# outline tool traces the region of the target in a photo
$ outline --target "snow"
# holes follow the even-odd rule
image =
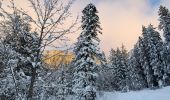
[[[169,87],[165,87],[161,89],[153,90],[147,90],[137,91],[133,91],[125,93],[115,92],[102,92],[98,93],[97,100],[170,100],[170,85]]]

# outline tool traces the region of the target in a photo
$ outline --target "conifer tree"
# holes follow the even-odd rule
[[[127,73],[127,67],[128,69],[127,64],[127,56],[128,58],[127,53],[123,45],[121,49],[117,48],[117,50],[111,50],[111,53],[109,59],[110,60],[109,63],[109,67],[112,72],[114,84],[112,84],[115,89],[115,90],[120,91],[127,91],[128,87],[127,89],[127,75],[126,71]]]
[[[16,83],[18,90],[18,91],[23,98],[26,98],[27,90],[26,86],[27,88],[29,85],[29,84],[31,73],[31,65],[32,67],[34,63],[34,59],[36,51],[38,48],[37,46],[38,42],[38,38],[36,33],[35,32],[31,32],[30,24],[30,20],[24,15],[20,13],[16,10],[14,10],[12,14],[6,13],[5,13],[7,18],[6,19],[6,20],[1,21],[0,30],[1,34],[3,34],[2,40],[2,44],[6,47],[8,47],[20,55],[16,58],[17,62],[15,63],[17,63],[13,70],[14,72],[14,76],[17,81]],[[5,60],[4,58],[3,60]],[[6,67],[8,67],[7,65]]]
[[[144,71],[144,72],[146,75],[146,77],[148,85],[149,88],[160,87],[162,86],[164,82],[163,80],[163,76],[164,70],[163,70],[165,65],[163,59],[163,55],[162,57],[163,50],[162,52],[163,48],[162,46],[163,44],[162,39],[160,37],[159,33],[156,31],[155,30],[152,25],[149,25],[148,28],[143,27],[143,34],[142,32],[143,38],[140,39],[140,45],[139,43],[140,48],[141,52],[140,50],[141,55],[140,56],[141,60],[140,60],[143,65]]]
[[[166,66],[164,69],[165,75],[164,74],[166,82],[165,84],[168,85],[170,84],[170,14],[169,10],[165,7],[164,6],[160,6],[158,14],[159,14],[159,21],[160,21],[159,25],[159,29],[163,31],[164,39],[165,37],[164,50],[164,56],[163,54],[164,58],[163,56]]]
[[[115,71],[114,67],[115,69],[116,59],[116,50],[114,50],[113,47],[110,51],[108,64],[104,67],[106,68],[102,68],[105,70],[102,72],[102,74],[104,78],[103,83],[105,83],[100,85],[103,85],[103,90],[111,91],[114,90],[118,90],[118,86],[115,81],[114,79],[116,78],[114,78],[115,74],[114,71],[115,73],[114,69]]]
[[[159,19],[160,22],[159,27],[160,30],[163,30],[164,34],[163,32],[165,39],[165,41],[169,47],[170,43],[169,45],[170,41],[170,26],[169,28],[170,24],[170,14],[169,10],[165,7],[164,6],[160,6],[159,11],[158,13],[160,18]]]
[[[78,41],[74,50],[75,54],[74,67],[74,81],[73,79],[74,85],[73,90],[78,100],[95,100],[96,96],[96,81],[97,75],[96,71],[97,69],[97,65],[95,59],[99,58],[100,54],[99,46],[99,42],[98,33],[102,33],[99,31],[101,30],[100,25],[99,18],[97,14],[98,12],[96,8],[93,4],[88,4],[84,9],[82,12],[83,13],[82,20],[82,32],[78,38]]]
[[[22,56],[19,60],[19,62],[17,66],[17,69],[18,71],[23,70],[26,75],[30,76],[31,71],[31,66],[33,66],[33,65],[35,54],[38,48],[38,37],[36,33],[35,32],[31,32],[30,24],[30,20],[25,16],[15,10],[14,10],[10,17],[9,15],[8,18],[9,19],[2,21],[1,20],[1,25],[0,30],[3,35],[4,35],[3,44],[6,45],[10,45],[12,48],[14,50]]]
[[[121,54],[122,64],[123,66],[121,67],[125,69],[123,70],[125,75],[125,78],[123,82],[124,82],[124,84],[122,88],[123,91],[129,91],[129,83],[128,79],[129,81],[128,76],[128,71],[129,73],[128,66],[128,62],[127,64],[128,58],[128,54],[126,49],[124,45],[122,43],[121,50]]]
[[[18,58],[20,55],[15,52],[10,46],[2,45],[4,44],[0,43],[0,57],[1,67],[3,67],[3,69],[0,76],[0,99],[14,99],[16,98],[21,99],[21,97],[23,93],[20,91],[19,90],[16,77],[15,78],[15,73],[14,69],[16,68],[18,62]]]
[[[152,25],[149,25],[147,29],[147,34],[143,34],[144,38],[144,42],[146,42],[147,46],[147,48],[146,48],[148,52],[150,57],[149,56],[150,65],[152,66],[153,74],[154,82],[154,86],[159,86],[161,87],[163,83],[163,73],[165,64],[164,63],[162,55],[163,53],[163,46],[162,48],[163,43],[159,33],[156,31],[155,30]]]
[[[130,57],[128,59],[128,72],[129,82],[130,80],[129,88],[132,90],[139,90],[147,87],[146,76],[144,73],[144,71],[142,63],[140,61],[141,57],[140,59],[141,52],[140,51],[140,47],[139,45],[141,41],[140,42],[140,37],[137,43],[136,43],[133,49],[130,54]]]
[[[144,41],[142,37],[139,37],[139,48],[140,56],[139,54],[140,60],[140,62],[143,66],[145,76],[146,74],[145,78],[147,82],[147,87],[152,88],[153,86],[153,80],[152,82],[153,78],[151,73],[152,71],[151,70],[152,68],[149,61],[149,57],[147,52],[146,49],[146,44],[144,44]],[[144,30],[147,28],[143,27],[143,33],[144,31]]]
[[[60,100],[66,100],[67,95],[68,96],[70,88],[69,87],[70,84],[69,83],[68,78],[71,78],[66,74],[69,74],[65,71],[67,71],[67,68],[65,68],[69,66],[67,66],[63,64],[62,64],[60,69],[59,67],[59,72],[56,74],[58,74],[58,78],[56,79],[55,83],[52,84],[58,83],[56,84],[57,88],[57,93],[55,94],[57,98],[55,99]]]

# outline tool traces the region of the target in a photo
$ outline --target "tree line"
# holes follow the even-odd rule
[[[76,95],[79,100],[95,100],[97,91],[117,91],[126,92],[131,90],[135,91],[147,88],[151,89],[155,89],[170,85],[170,53],[170,13],[168,9],[164,6],[160,6],[158,13],[159,17],[159,24],[158,29],[162,31],[164,36],[165,40],[163,41],[159,33],[154,26],[150,24],[146,27],[142,25],[142,36],[139,37],[137,43],[135,44],[133,49],[128,52],[123,44],[120,48],[115,49],[111,49],[108,61],[105,56],[100,50],[98,46],[99,46],[100,39],[96,36],[101,32],[100,22],[99,21],[99,17],[96,15],[98,12],[93,4],[88,4],[82,12],[83,13],[82,22],[82,32],[78,38],[78,42],[76,43],[75,54],[75,58],[73,62],[74,69],[73,80],[73,91]],[[100,65],[96,60],[100,61]]]
[[[63,5],[61,0],[45,0],[41,2],[38,0],[28,0],[37,17],[35,19],[23,10],[16,7],[14,1],[11,1],[11,6],[8,7],[12,10],[12,14],[1,7],[1,17],[5,19],[0,22],[1,43],[0,41],[0,99],[5,100],[50,100],[48,99],[67,100],[73,99],[82,100],[96,100],[97,91],[119,91],[123,92],[140,90],[146,88],[155,89],[170,85],[170,12],[166,7],[160,6],[158,13],[160,23],[157,29],[162,30],[165,40],[162,40],[160,34],[153,25],[143,26],[142,29],[142,34],[139,38],[133,49],[128,52],[123,44],[120,48],[110,50],[110,54],[108,60],[105,55],[99,48],[100,39],[98,38],[98,34],[102,34],[100,24],[97,8],[92,4],[87,5],[82,12],[81,26],[82,30],[73,49],[75,57],[71,63],[67,65],[63,63],[59,64],[58,69],[54,70],[48,69],[45,65],[43,59],[43,52],[47,46],[54,47],[53,42],[56,41],[65,42],[67,34],[74,32],[74,28],[77,22],[77,19],[69,28],[61,28],[65,22],[66,18],[70,17],[69,9],[73,2],[72,0],[65,5]],[[32,29],[35,27],[36,25],[36,29]]]
[[[106,67],[106,70],[102,72],[108,81],[107,84],[109,86],[108,89],[119,90],[119,91],[138,90],[146,88],[154,89],[157,88],[161,88],[161,87],[170,85],[170,80],[169,65],[170,61],[169,59],[170,51],[169,53],[170,44],[169,40],[170,32],[169,28],[170,18],[170,13],[168,9],[166,7],[160,6],[158,13],[159,15],[159,19],[160,23],[159,24],[158,29],[163,31],[163,35],[165,39],[164,42],[162,39],[159,32],[151,24],[146,27],[142,25],[142,36],[139,37],[137,42],[134,46],[134,47],[131,51],[127,52],[124,46],[115,50],[111,48],[108,64]],[[108,71],[111,74],[107,75]],[[103,87],[101,88],[105,88],[107,87]]]

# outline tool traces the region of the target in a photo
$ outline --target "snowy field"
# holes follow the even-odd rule
[[[170,100],[170,85],[169,87],[161,88],[163,89],[151,90],[135,91],[136,92],[132,91],[134,92],[123,93],[113,92],[114,93],[110,92],[104,93],[100,93],[100,97],[99,95],[97,100]]]

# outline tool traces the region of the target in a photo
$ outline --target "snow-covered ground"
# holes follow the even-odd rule
[[[106,92],[102,93],[102,92],[98,94],[98,99],[96,100],[170,100],[170,85],[169,87],[165,87],[161,89],[154,90],[150,90],[134,91],[125,93],[113,92]]]

